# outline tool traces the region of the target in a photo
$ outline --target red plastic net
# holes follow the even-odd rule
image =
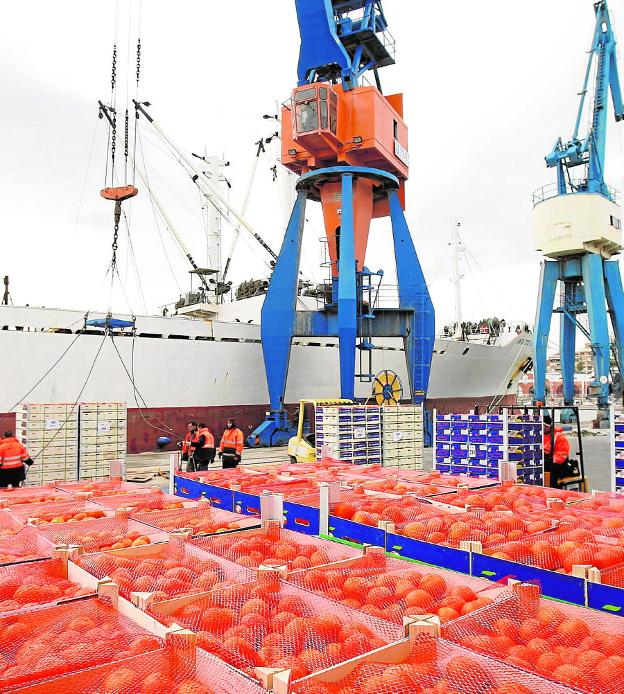
[[[246,568],[256,568],[263,564],[268,565],[286,565],[292,570],[309,568],[358,556],[362,553],[355,548],[345,545],[324,540],[281,528],[277,525],[272,525],[266,528],[243,531],[233,534],[217,535],[201,538],[194,538],[188,542],[212,554],[217,555]]]
[[[501,589],[489,581],[468,577],[453,572],[421,566],[406,561],[387,558],[384,554],[370,553],[362,557],[339,564],[293,572],[288,575],[288,582],[376,617],[400,624],[405,617],[427,614],[437,614],[443,622],[457,618],[461,615],[490,603]]]
[[[430,694],[565,694],[573,690],[475,653],[443,640],[421,636],[413,641],[411,648],[377,653],[360,662],[292,683],[291,694],[383,694],[415,694],[420,692]]]
[[[46,538],[34,526],[25,526],[18,533],[0,538],[0,564],[8,564],[50,557],[53,549],[53,544]]]
[[[0,510],[0,539],[3,538],[9,537],[18,533],[22,530],[23,524],[13,517],[9,510]]]
[[[581,528],[590,531],[598,541],[610,542],[609,538],[618,540],[623,537],[620,544],[624,544],[624,515],[618,511],[602,508],[595,510],[585,508],[580,504],[556,507],[531,514],[535,517],[548,518],[566,528]]]
[[[588,498],[587,494],[577,492],[530,485],[505,483],[492,487],[470,490],[462,489],[453,494],[436,497],[436,501],[463,507],[467,505],[492,510],[511,510],[516,512],[529,513],[536,510],[547,508],[547,502],[551,499],[559,499],[564,503]]]
[[[138,493],[125,493],[108,496],[98,496],[96,502],[101,506],[111,510],[116,510],[123,509],[133,514],[138,513],[143,513],[154,510],[160,510],[179,509],[184,508],[184,501],[179,497],[164,492],[160,490],[145,490]]]
[[[92,594],[93,590],[83,588],[67,579],[67,567],[61,559],[48,559],[46,560],[29,562],[0,567],[0,613],[4,614],[43,604],[52,604],[76,597]]]
[[[59,501],[71,499],[68,495],[61,490],[51,485],[36,487],[24,487],[0,490],[0,505],[7,507],[11,507],[22,504],[40,503],[52,501]]]
[[[241,490],[248,494],[259,495],[266,491],[282,494],[284,498],[297,502],[300,498],[319,495],[319,485],[317,480],[313,480],[294,478],[289,480],[285,480],[271,479],[265,482],[246,484],[243,490],[241,484]]]
[[[520,540],[554,527],[555,523],[550,519],[527,519],[524,515],[501,511],[486,511],[479,509],[472,511],[453,514],[438,511],[438,515],[422,518],[421,509],[416,509],[415,517],[410,508],[402,509],[391,508],[385,513],[394,515],[402,520],[395,521],[395,531],[410,538],[456,548],[464,541],[479,541],[486,548],[502,542]]]
[[[357,611],[285,583],[277,578],[276,572],[268,572],[256,582],[224,589],[192,601],[175,601],[153,604],[150,609],[151,615],[165,624],[177,623],[198,633],[198,645],[250,676],[255,676],[255,667],[292,668],[294,680],[400,639],[405,631],[399,626]]]
[[[0,690],[5,692],[26,684],[31,684],[66,673],[156,650],[162,647],[162,642],[122,616],[104,600],[99,598],[88,598],[52,607],[0,618]]]
[[[68,523],[54,524],[39,527],[40,533],[57,546],[80,545],[87,552],[145,545],[159,539],[167,539],[157,529],[126,517],[107,517],[98,519],[92,519]]]
[[[67,493],[50,485],[43,487],[17,487],[13,489],[4,489],[0,490],[0,505],[6,508],[10,508],[24,504],[38,504],[47,503],[51,501],[67,501],[74,498]]]
[[[135,493],[140,491],[146,487],[141,485],[123,481],[117,478],[110,478],[112,479],[72,482],[60,482],[56,483],[56,488],[60,490],[73,493],[78,492],[88,492],[95,496],[126,493]]]
[[[361,489],[356,488],[355,490],[340,489],[330,504],[330,515],[376,527],[380,521],[386,520],[396,522],[401,522],[407,519],[426,518],[447,515],[447,511],[411,496],[406,496],[400,499],[379,494],[367,494]]]
[[[589,510],[598,510],[614,512],[620,514],[624,512],[624,495],[613,492],[599,492],[589,498],[585,495],[586,498],[575,505],[580,509]]]
[[[624,659],[621,655],[624,649],[624,620],[618,617],[575,606],[542,600],[530,600],[515,594],[443,626],[442,636],[466,647],[498,658],[516,666],[586,692],[624,692]]]
[[[203,535],[234,530],[257,524],[256,519],[208,506],[197,506],[199,507],[162,511],[154,511],[144,514],[138,513],[133,516],[137,521],[141,521],[161,530],[170,532],[185,529],[189,529],[193,535]]]
[[[84,520],[88,518],[100,518],[114,514],[92,502],[83,500],[71,500],[63,502],[52,502],[20,505],[12,508],[11,513],[14,518],[23,523],[29,522],[34,525],[42,525]]]
[[[484,549],[484,554],[500,559],[514,561],[548,570],[561,571],[570,574],[574,565],[590,565],[600,569],[604,569],[624,562],[624,547],[618,544],[605,544],[597,542],[593,533],[583,528],[570,529],[566,526],[560,526],[557,532],[549,532],[523,538],[519,540],[492,545]]]
[[[207,553],[198,548],[176,539],[172,539],[168,542],[136,548],[123,549],[78,556],[73,560],[89,573],[98,578],[108,577],[118,584],[122,595],[127,598],[131,592],[143,592],[156,593],[155,599],[164,600],[178,595],[193,594],[208,591],[230,585],[254,580],[254,573],[238,565]]]
[[[451,493],[455,490],[452,487],[440,485],[428,482],[410,481],[390,477],[383,480],[364,482],[359,485],[366,490],[402,496],[409,493],[424,497],[432,496]]]
[[[601,571],[601,584],[624,588],[624,563],[609,567]]]
[[[239,484],[244,487],[247,483],[254,484],[263,480],[268,481],[276,478],[276,472],[267,472],[259,473],[246,469],[248,468],[238,468],[234,469],[222,469],[188,473],[184,472],[178,473],[178,476],[190,479],[201,479],[205,483],[214,486],[225,488],[229,488],[231,484]]]
[[[22,694],[73,694],[259,694],[264,691],[254,682],[244,677],[210,654],[197,649],[192,653],[179,653],[169,647],[157,651],[131,656],[123,660],[94,667],[16,690]]]

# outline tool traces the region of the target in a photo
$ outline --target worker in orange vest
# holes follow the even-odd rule
[[[552,419],[549,415],[544,415],[544,438],[543,445],[545,470],[550,473],[550,486],[557,488],[561,479],[569,475],[568,464],[571,449],[570,444],[561,427],[555,426],[553,432]]]
[[[198,470],[207,470],[211,462],[214,462],[216,451],[214,437],[207,427],[205,423],[200,423],[197,433],[197,440],[192,442],[191,445],[193,452],[193,459]]]
[[[228,419],[227,426],[220,443],[219,452],[219,457],[222,457],[223,468],[236,468],[241,461],[241,457],[244,443],[243,433],[237,428],[234,419]]]
[[[0,487],[19,487],[22,482],[26,479],[26,466],[32,465],[34,461],[30,457],[29,453],[25,446],[9,432],[5,432],[0,444]]]
[[[177,445],[181,447],[181,454],[182,452],[181,460],[187,463],[186,468],[186,472],[191,472],[196,471],[192,454],[193,453],[192,444],[196,442],[198,438],[197,434],[198,428],[197,422],[192,421],[187,424],[187,432],[183,440]]]

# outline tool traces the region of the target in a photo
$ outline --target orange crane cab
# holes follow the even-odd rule
[[[403,94],[384,96],[376,87],[364,86],[346,90],[342,86],[321,82],[302,86],[293,89],[291,102],[283,107],[281,120],[282,164],[299,176],[316,169],[344,164],[384,170],[396,176],[400,183],[398,194],[402,209],[405,209],[405,182],[409,174],[408,129],[403,119]],[[375,195],[375,181],[363,177],[354,180],[355,252],[358,272],[363,270],[371,219],[390,216],[388,198],[384,195]],[[318,187],[322,205],[333,278],[338,276],[339,232],[341,225],[341,182],[333,181]]]

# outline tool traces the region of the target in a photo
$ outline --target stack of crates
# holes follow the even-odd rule
[[[127,448],[127,403],[103,402],[101,403],[81,403],[80,408],[80,440],[79,473],[80,479],[90,480],[109,477],[111,461],[125,459]]]
[[[383,466],[413,469],[423,469],[423,410],[422,405],[405,406],[383,406],[382,411],[383,443]]]
[[[504,408],[501,413],[479,414],[439,414],[434,411],[434,460],[436,469],[443,473],[490,479],[501,479],[501,465],[510,462],[516,464],[518,481],[530,484],[543,485],[543,426],[538,410],[518,414]]]
[[[323,446],[328,446],[329,456],[354,464],[375,464],[380,465],[382,461],[382,408],[378,406],[350,405],[317,406],[315,412],[315,440],[317,451],[317,458],[321,459]]]
[[[54,404],[23,404],[16,417],[16,436],[27,448],[31,457],[36,462],[28,469],[27,485],[40,485],[56,480],[74,481],[78,479],[78,433],[79,413],[78,406],[74,404],[52,403]]]
[[[611,490],[615,492],[620,492],[624,491],[624,413],[615,413],[613,408],[611,412],[612,440],[612,485]]]

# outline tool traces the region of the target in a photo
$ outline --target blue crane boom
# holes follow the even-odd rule
[[[616,57],[616,41],[606,0],[595,3],[596,23],[591,48],[588,54],[588,62],[583,87],[580,93],[580,102],[573,134],[570,140],[565,143],[559,137],[552,151],[546,158],[547,167],[557,167],[558,189],[560,195],[578,192],[599,193],[611,199],[612,193],[604,181],[609,91],[611,94],[615,117],[618,122],[624,118],[624,108]],[[585,138],[579,138],[579,132],[585,110],[594,61],[596,61],[595,91],[591,117],[591,127]],[[575,183],[569,170],[579,166],[585,167],[585,175]]]

